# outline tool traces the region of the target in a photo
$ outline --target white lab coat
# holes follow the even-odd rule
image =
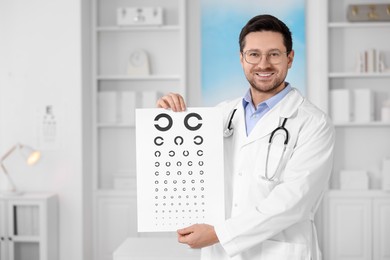
[[[224,144],[225,156],[225,181],[226,221],[215,224],[215,229],[220,242],[212,246],[202,249],[202,260],[222,260],[226,259],[243,260],[317,260],[321,258],[313,219],[316,208],[327,185],[330,175],[333,161],[334,129],[327,116],[308,101],[301,96],[297,90],[293,88],[284,98],[259,121],[250,134],[246,136],[244,112],[240,99],[221,105],[224,115],[225,125],[229,118],[229,114],[233,109],[237,108],[233,121],[234,134],[230,137],[225,138]],[[272,183],[261,178],[265,171],[265,163],[270,133],[281,124],[282,118],[288,118],[285,126],[289,132],[288,146],[281,164],[281,169],[277,174],[279,183]],[[271,149],[268,170],[270,177],[275,171],[276,165],[282,152],[284,137],[282,133],[275,136]]]

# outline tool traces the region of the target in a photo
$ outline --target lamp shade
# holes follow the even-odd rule
[[[33,165],[40,159],[41,155],[39,151],[35,150],[28,146],[20,144],[17,144],[12,147],[2,156],[0,160],[0,165],[5,175],[6,187],[5,191],[0,192],[4,195],[9,196],[13,196],[21,194],[16,188],[10,176],[10,175],[3,162],[11,155],[14,151],[19,150],[21,155],[25,160],[25,162],[29,165]]]
[[[33,165],[38,162],[41,156],[41,153],[38,151],[33,149],[32,147],[24,145],[21,145],[20,150],[20,151],[22,155],[25,159],[27,164],[29,165]]]

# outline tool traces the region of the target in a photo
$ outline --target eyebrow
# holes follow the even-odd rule
[[[243,52],[250,51],[252,51],[263,52],[259,49],[249,49]],[[281,51],[282,52],[280,49],[276,48],[273,48],[265,52],[275,51],[278,50],[276,51]]]

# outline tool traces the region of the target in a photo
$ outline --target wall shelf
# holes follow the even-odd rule
[[[136,191],[134,190],[114,190],[110,189],[104,190],[106,189],[101,189],[96,192],[96,194],[97,196],[103,198],[109,197],[112,198],[118,197],[121,198],[136,198]]]
[[[129,27],[109,26],[106,26],[102,27],[97,27],[96,30],[98,32],[123,32],[140,31],[144,32],[161,31],[177,31],[181,30],[181,26],[137,26]]]
[[[143,76],[123,75],[98,75],[97,78],[97,80],[102,80],[100,81],[107,80],[116,80],[120,81],[137,80],[147,81],[150,80],[154,81],[167,80],[180,80],[182,76],[178,75],[151,75]]]
[[[334,123],[335,127],[388,127],[390,126],[390,122],[373,122],[363,123],[357,122],[339,123],[336,122]]]
[[[330,73],[329,74],[329,78],[381,78],[390,77],[390,72],[385,72],[367,73],[348,72],[332,72]]]
[[[355,28],[359,29],[364,28],[381,28],[386,27],[390,28],[390,22],[347,22],[330,22],[328,25],[329,28],[339,28],[343,29],[344,28]]]
[[[133,128],[136,126],[133,124],[128,124],[112,123],[100,123],[96,126],[99,128]]]
[[[354,198],[365,197],[389,197],[390,193],[386,191],[380,189],[360,190],[349,190],[333,189],[335,190],[331,190],[327,191],[327,197],[343,197],[341,198],[348,197]]]

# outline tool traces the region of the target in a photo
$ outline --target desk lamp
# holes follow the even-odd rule
[[[28,146],[24,145],[18,143],[10,148],[5,154],[1,157],[0,162],[1,167],[6,177],[6,190],[1,192],[3,194],[1,195],[12,196],[19,195],[23,192],[18,191],[13,182],[11,178],[9,173],[3,163],[7,158],[17,150],[19,150],[21,155],[25,160],[28,165],[34,165],[40,158],[40,152],[35,150]]]

